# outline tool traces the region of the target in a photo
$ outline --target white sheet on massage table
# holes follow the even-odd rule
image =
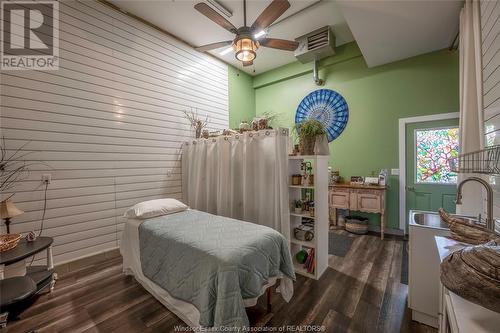
[[[123,259],[123,270],[126,274],[133,275],[138,282],[159,301],[182,320],[184,322],[191,327],[199,327],[199,320],[200,314],[196,307],[191,304],[173,297],[165,290],[146,277],[142,271],[140,259],[139,232],[139,227],[143,220],[135,219],[128,219],[125,225],[120,245],[120,249]],[[285,300],[289,300],[293,294],[293,281],[286,277],[272,277],[267,285],[263,286],[260,295],[263,295],[268,287],[274,285],[278,278],[282,278],[279,290]],[[257,298],[245,299],[243,304],[247,307],[256,305],[258,297]]]

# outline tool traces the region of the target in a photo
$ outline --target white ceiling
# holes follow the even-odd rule
[[[338,0],[338,5],[341,9],[369,67],[380,65],[445,48],[450,46],[458,31],[460,10],[463,5],[463,1],[448,0],[420,1],[411,0],[385,1],[366,1]]]
[[[289,0],[291,7],[269,28],[268,37],[293,40],[297,37],[329,24],[336,35],[336,44],[341,45],[356,40],[369,67],[380,65],[445,48],[451,44],[458,31],[459,14],[464,1],[447,0],[322,0],[317,4],[282,22],[279,21],[317,2],[317,0]],[[111,0],[115,5],[152,23],[195,46],[234,39],[234,35],[214,23],[195,10],[193,6],[201,0]],[[291,62],[296,61],[293,52],[283,51],[262,47],[258,49],[254,66],[244,67],[234,57],[233,52],[223,55],[218,54],[227,47],[209,52],[215,56],[253,75],[258,74]],[[217,0],[234,14],[228,20],[238,27],[243,26],[243,0]],[[270,4],[272,0],[247,0],[247,25],[251,25],[258,15]]]
[[[195,46],[234,39],[234,35],[220,27],[198,12],[192,7],[203,0],[155,0],[151,1],[111,0],[117,6],[150,22]],[[354,39],[336,2],[331,0],[322,0],[320,3],[300,13],[289,19],[270,27],[268,37],[293,40],[297,37],[324,26],[330,25],[336,37],[336,44],[341,45],[353,41]],[[228,47],[226,47],[209,52],[215,56],[253,75],[278,67],[296,60],[292,52],[278,50],[262,47],[257,50],[257,56],[253,66],[243,67],[240,62],[236,60],[232,52],[222,56],[218,53]],[[243,26],[243,0],[219,0],[225,7],[233,12],[233,16],[227,19],[237,27]],[[247,0],[247,25],[250,26],[260,13],[270,4],[272,0]],[[316,0],[289,0],[291,6],[276,22],[318,1]]]

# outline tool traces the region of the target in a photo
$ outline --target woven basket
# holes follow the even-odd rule
[[[21,238],[21,234],[3,234],[1,235],[0,236],[0,252],[2,252],[15,248]]]
[[[500,276],[499,272],[500,262],[500,244],[492,241],[485,244],[473,246],[469,246],[452,253],[445,258],[441,264],[441,281],[445,287],[463,298],[496,312],[500,312]]]
[[[345,219],[345,230],[352,233],[357,234],[366,234],[368,231],[368,219],[363,217],[355,216],[346,216]]]

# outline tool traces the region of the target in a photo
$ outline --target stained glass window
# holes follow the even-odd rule
[[[438,129],[424,129],[415,131],[416,149],[416,183],[429,183],[456,184],[457,178],[457,174],[451,171],[448,162],[449,159],[458,155],[459,148],[458,133],[458,128],[442,128]]]

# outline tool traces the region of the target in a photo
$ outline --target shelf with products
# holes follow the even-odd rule
[[[310,189],[314,190],[315,187],[314,186],[310,186],[294,185],[289,185],[290,188],[305,189]]]
[[[328,266],[328,233],[329,229],[328,210],[328,156],[290,156],[289,161],[289,188],[290,210],[290,247],[294,262],[296,273],[315,279],[319,279]],[[298,262],[296,256],[301,250],[310,251],[312,248],[313,252],[313,271],[310,265],[306,265],[309,269],[304,268],[304,264]],[[312,232],[313,236],[310,240],[310,234],[306,234],[306,231]]]
[[[291,212],[290,215],[296,217],[306,218],[315,219],[315,216],[311,216],[310,214],[306,213],[302,213],[298,214],[300,213]]]
[[[293,257],[293,262],[295,269],[296,273],[304,273],[309,275],[309,277],[318,278],[316,274],[316,269],[317,263],[316,254],[317,250],[315,246],[311,246],[310,244],[297,244],[294,242],[292,242],[292,247],[295,251],[295,255]]]
[[[307,247],[314,248],[315,246],[315,245],[314,241],[304,241],[296,239],[294,239],[293,236],[290,242],[293,244],[294,244]]]
[[[293,265],[294,263],[294,268],[296,273],[307,277],[315,279],[315,274],[311,273],[308,273],[306,269],[304,268],[302,264],[298,263],[294,258]]]
[[[296,160],[311,160],[324,159],[328,159],[329,157],[329,155],[289,155],[289,159]]]

